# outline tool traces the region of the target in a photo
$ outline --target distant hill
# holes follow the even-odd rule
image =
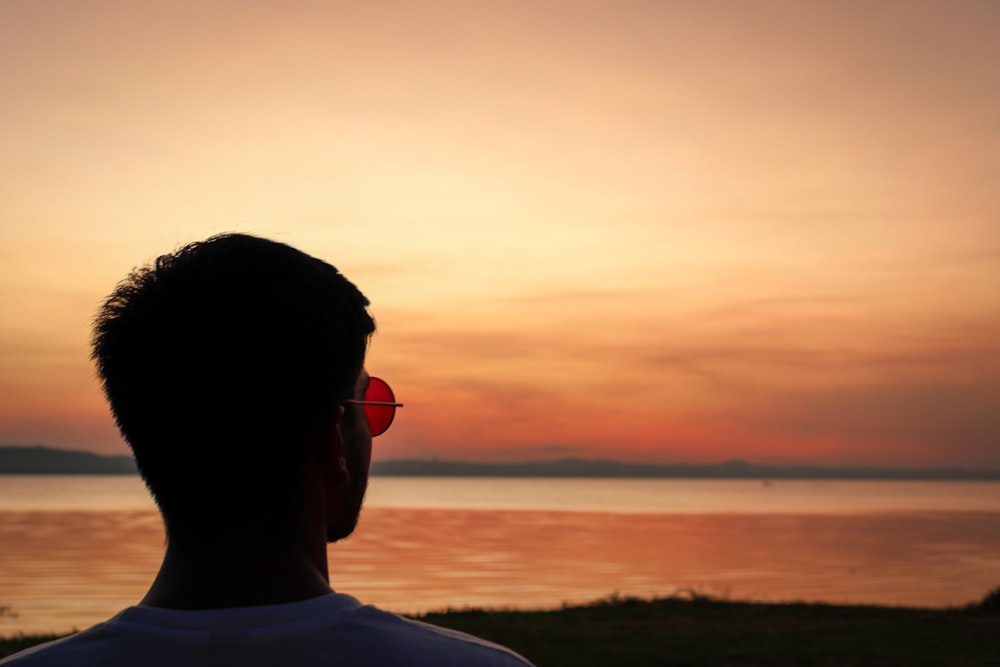
[[[85,451],[56,449],[38,445],[30,446],[0,446],[0,474],[137,474],[137,468],[131,456],[124,455],[116,456],[104,456]]]
[[[924,469],[850,466],[786,466],[753,464],[737,460],[714,464],[649,464],[625,463],[609,460],[562,459],[562,460],[503,464],[442,461],[434,460],[394,460],[372,463],[373,475],[393,476],[528,477],[664,478],[743,479],[856,479],[879,480],[1000,480],[1000,470],[976,470],[945,468],[928,468]]]
[[[907,468],[844,466],[785,466],[753,464],[737,460],[714,464],[644,464],[599,460],[569,459],[502,464],[434,460],[392,460],[372,463],[372,474],[378,476],[501,477],[624,478],[735,479],[755,479],[768,480],[791,479],[930,480],[1000,480],[1000,470],[978,470],[947,468]],[[0,474],[137,474],[137,469],[131,456],[104,456],[84,451],[58,449],[37,445],[27,446],[0,446]]]

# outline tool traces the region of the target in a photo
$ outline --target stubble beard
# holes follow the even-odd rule
[[[360,462],[353,459],[350,463],[350,484],[345,500],[343,513],[337,523],[329,527],[327,533],[327,540],[329,544],[346,538],[352,534],[357,526],[366,493],[368,480],[367,470],[361,470]]]

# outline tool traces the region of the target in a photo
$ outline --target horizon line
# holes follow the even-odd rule
[[[444,459],[433,455],[429,458],[397,458],[372,461],[370,471],[373,476],[469,476],[601,478],[772,479],[807,479],[830,480],[836,479],[933,481],[938,480],[973,481],[1000,481],[1000,469],[941,465],[920,467],[878,464],[760,463],[736,459],[707,463],[677,462],[670,463],[621,461],[612,459],[590,459],[575,457],[507,462]],[[134,474],[138,471],[132,454],[103,454],[87,450],[74,450],[39,445],[0,445],[0,474]]]

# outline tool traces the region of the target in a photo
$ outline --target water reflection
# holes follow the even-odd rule
[[[445,509],[400,509],[373,507],[365,510],[356,536],[330,548],[333,586],[367,601],[402,613],[468,605],[543,607],[589,600],[616,592],[640,596],[667,595],[685,587],[734,597],[767,600],[792,599],[939,606],[963,604],[981,596],[1000,582],[1000,512],[911,512],[855,515],[733,514],[674,514]],[[84,627],[101,620],[142,597],[162,556],[163,534],[158,515],[145,509],[120,511],[0,511],[0,604],[10,605],[20,617],[0,620],[0,633]]]

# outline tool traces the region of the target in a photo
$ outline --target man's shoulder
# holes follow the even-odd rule
[[[104,633],[104,623],[84,631],[31,647],[0,660],[0,665],[12,667],[46,667],[50,665],[82,665],[115,664],[108,659],[112,657],[106,654],[101,660],[96,662],[88,660],[85,656],[89,653],[88,649],[96,641],[100,644],[100,638]]]
[[[371,606],[366,606],[359,609],[349,623],[356,626],[354,635],[361,642],[377,638],[386,660],[383,664],[395,664],[394,660],[416,665],[464,665],[468,664],[503,667],[530,667],[530,663],[513,651],[503,646],[463,632],[396,615]]]
[[[269,607],[190,612],[132,607],[107,622],[67,638],[27,650],[0,663],[7,667],[31,667],[101,665],[105,667],[122,664],[169,665],[211,662],[210,654],[250,667],[283,664],[361,666],[373,667],[398,665],[448,667],[531,667],[528,661],[507,648],[472,635],[411,619],[359,603],[348,596],[335,595],[299,603]]]

